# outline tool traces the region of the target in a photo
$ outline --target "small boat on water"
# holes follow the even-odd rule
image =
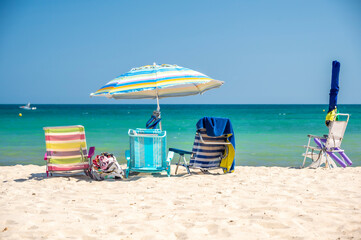
[[[19,108],[26,110],[36,110],[36,107],[31,107],[29,102],[27,105],[23,106],[19,106]]]

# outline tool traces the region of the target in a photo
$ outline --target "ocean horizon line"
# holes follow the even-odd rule
[[[280,105],[284,106],[297,105],[315,106],[318,105],[328,105],[328,103],[291,103],[293,104],[286,103],[288,104],[280,103],[229,103],[162,103],[161,106],[168,105],[243,105],[241,106],[250,105]],[[156,105],[156,103],[31,103],[31,105]],[[0,103],[0,105],[24,105],[24,103]],[[345,104],[338,104],[339,106],[356,105],[361,105],[361,103],[349,103]]]

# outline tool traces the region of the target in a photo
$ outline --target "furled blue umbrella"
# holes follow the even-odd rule
[[[333,61],[332,64],[332,72],[331,85],[329,103],[329,108],[328,112],[333,111],[336,107],[337,109],[337,97],[339,90],[339,81],[340,63],[337,61]]]
[[[339,90],[339,81],[340,63],[337,61],[333,61],[332,64],[332,72],[331,83],[331,87],[329,95],[330,95],[329,100],[329,108],[328,112],[326,116],[326,122],[325,120],[326,126],[328,126],[330,122],[336,120],[337,104],[337,98]]]

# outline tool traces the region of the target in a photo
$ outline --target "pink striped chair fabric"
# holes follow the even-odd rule
[[[44,158],[47,162],[47,176],[51,173],[57,171],[67,171],[82,170],[89,171],[92,156],[94,155],[95,147],[91,147],[89,150],[89,154],[87,153],[87,149],[85,133],[84,127],[80,125],[73,126],[51,127],[44,127],[45,135],[46,148],[46,152]]]

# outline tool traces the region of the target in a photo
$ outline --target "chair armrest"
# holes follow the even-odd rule
[[[171,162],[174,156],[174,152],[173,151],[169,151],[168,154],[166,162],[167,162],[167,166],[170,166],[171,164]]]
[[[302,147],[306,148],[316,151],[320,151],[323,150],[317,147],[307,146],[305,145]]]
[[[126,150],[125,152],[125,156],[126,160],[130,160],[130,150]]]
[[[318,136],[309,134],[310,135],[306,135],[310,138],[313,138],[326,139],[324,136],[320,137],[322,136]]]
[[[93,156],[95,152],[95,147],[93,146],[94,147],[90,147],[89,150],[87,158],[90,158],[90,160]]]
[[[182,155],[187,154],[192,154],[192,152],[179,149],[173,148],[169,148],[169,151],[172,152]]]
[[[348,123],[350,115],[348,114],[337,113],[336,116],[347,116],[347,120],[346,120]]]
[[[126,150],[125,153],[125,157],[127,161],[127,166],[131,165],[130,164],[130,150]]]

